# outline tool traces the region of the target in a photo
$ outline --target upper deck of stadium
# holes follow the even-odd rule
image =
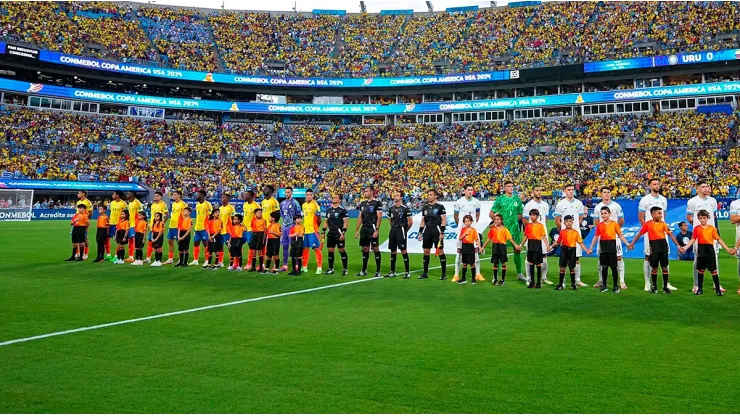
[[[5,41],[24,43],[67,54],[184,70],[251,75],[267,75],[291,77],[336,77],[355,78],[429,75],[543,67],[577,63],[736,48],[740,23],[740,7],[737,2],[551,2],[521,7],[494,7],[468,11],[407,14],[403,11],[375,14],[340,14],[238,11],[151,6],[132,3],[91,2],[5,2],[0,5],[0,34]]]

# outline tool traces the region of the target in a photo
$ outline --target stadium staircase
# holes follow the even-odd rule
[[[212,25],[211,27],[210,21],[207,17],[203,17],[208,30],[209,41],[213,47],[217,60],[218,71],[223,73],[227,72],[225,68],[224,62],[218,44],[215,39],[215,34],[214,36]],[[199,14],[201,13],[199,10]]]
[[[338,58],[344,45],[343,39],[344,29],[343,31],[344,25],[340,24],[335,35],[334,47],[331,53],[331,58]]]
[[[399,44],[401,39],[402,39],[411,17],[407,15],[399,30],[399,34],[391,47],[388,51],[384,58],[392,57],[396,50]],[[386,63],[390,66],[391,62]]]
[[[138,6],[134,6],[134,8],[130,14],[132,20],[136,21],[138,26],[142,28],[140,29],[144,32],[152,50],[157,51],[154,55],[155,61],[160,64],[165,64],[165,62],[162,58],[162,54],[156,46],[150,36],[147,30],[144,29],[142,24],[138,17],[137,12]]]

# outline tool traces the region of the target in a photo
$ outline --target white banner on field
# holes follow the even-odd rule
[[[444,252],[447,254],[456,254],[457,250],[457,243],[462,226],[455,224],[454,217],[454,201],[439,201],[444,206],[447,213],[447,224],[445,232]],[[413,224],[407,236],[408,241],[407,246],[408,253],[417,254],[423,253],[422,242],[418,240],[418,233],[421,221],[421,211],[413,216]],[[481,203],[481,213],[480,218],[475,227],[484,237],[483,243],[485,240],[485,236],[484,232],[490,223],[489,213],[494,202],[487,201]],[[380,252],[389,252],[388,245],[388,235],[380,236],[384,241],[380,247]],[[432,253],[436,252],[433,248]],[[461,223],[463,218],[460,218]]]

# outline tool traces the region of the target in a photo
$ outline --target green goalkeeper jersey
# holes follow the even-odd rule
[[[520,198],[516,194],[509,197],[504,194],[496,198],[492,207],[491,212],[498,213],[503,216],[503,225],[510,230],[516,241],[521,238],[521,234],[519,224],[519,215],[523,215],[523,204]]]

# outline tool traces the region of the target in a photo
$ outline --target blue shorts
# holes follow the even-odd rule
[[[304,235],[304,248],[308,248],[317,249],[319,248],[321,243],[319,237],[315,234],[317,233],[309,233]]]
[[[243,244],[247,244],[251,242],[252,236],[252,232],[250,231],[246,231],[243,236],[242,239]]]
[[[111,238],[115,238],[116,234],[116,225],[109,225],[108,232],[108,237]]]
[[[224,233],[226,234],[220,234],[222,241],[224,244],[231,239],[231,237],[229,233]]]
[[[229,234],[224,235],[220,234],[217,234],[214,239],[215,243],[220,244],[224,244],[226,240],[223,238]]]
[[[194,231],[194,238],[193,240],[196,244],[202,241],[206,242],[207,244],[208,240],[208,234],[206,230],[202,230],[198,231]]]
[[[169,228],[167,234],[167,239],[170,240],[177,240],[179,235],[178,234],[178,229],[176,228]]]
[[[128,238],[131,239],[135,238],[136,232],[135,233],[135,228],[129,228],[128,233]]]

